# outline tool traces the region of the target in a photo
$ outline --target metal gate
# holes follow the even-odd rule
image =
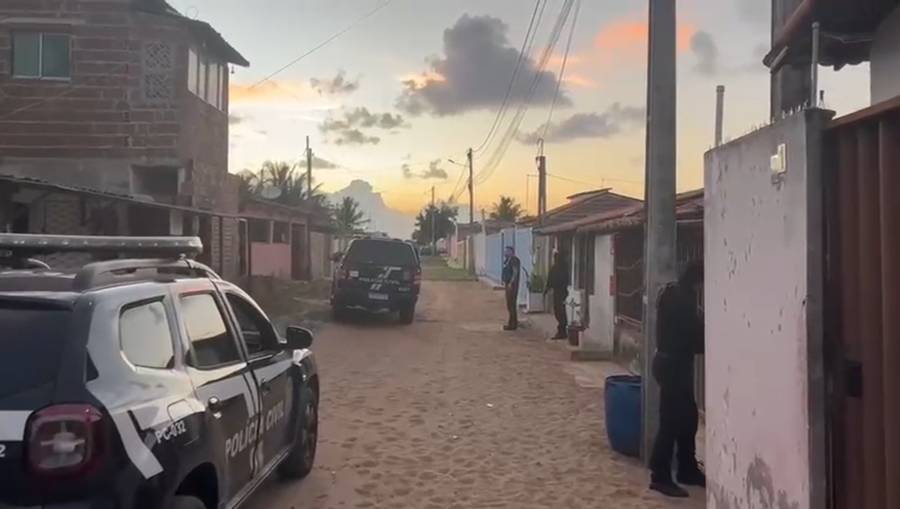
[[[825,192],[827,257],[826,290],[826,342],[831,384],[831,496],[835,507],[842,509],[879,509],[900,507],[900,348],[900,108],[889,109],[874,107],[833,121],[826,135],[825,152],[826,188]]]

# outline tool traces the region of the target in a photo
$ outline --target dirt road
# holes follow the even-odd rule
[[[321,427],[317,466],[307,479],[297,483],[269,482],[250,503],[251,509],[336,508],[462,509],[467,508],[630,508],[703,507],[702,492],[692,492],[692,500],[668,501],[646,491],[647,474],[637,462],[612,453],[607,444],[603,420],[602,390],[579,388],[564,370],[567,354],[530,330],[502,333],[502,295],[474,282],[430,282],[425,283],[415,325],[402,326],[384,317],[361,318],[349,324],[331,324],[320,331],[314,344],[322,375]]]

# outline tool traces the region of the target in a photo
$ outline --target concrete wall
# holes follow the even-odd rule
[[[893,12],[880,26],[876,34],[871,51],[871,99],[873,104],[885,101],[900,95],[900,6],[893,11]]]
[[[610,281],[614,272],[613,239],[611,235],[597,235],[594,240],[595,244],[594,255],[594,294],[589,297],[589,308],[590,326],[584,333],[581,345],[582,349],[612,353],[614,349],[615,296],[611,294]]]
[[[477,276],[484,276],[487,270],[486,247],[486,236],[482,233],[477,233],[472,236],[474,265]]]
[[[798,114],[705,154],[705,283],[707,410],[706,417],[706,466],[710,484],[707,507],[719,509],[783,508],[810,509],[824,507],[825,448],[821,346],[822,248],[820,153],[820,135],[826,116],[821,110]],[[786,146],[786,173],[776,178],[771,169],[771,159],[781,143]]]
[[[271,276],[289,280],[292,279],[292,271],[291,248],[290,244],[271,243],[262,243],[254,242],[250,244],[251,256],[251,276]]]
[[[311,276],[313,280],[326,278],[331,276],[330,261],[331,235],[319,232],[311,232],[310,237]]]

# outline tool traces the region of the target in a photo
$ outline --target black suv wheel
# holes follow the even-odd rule
[[[415,305],[410,305],[403,308],[399,311],[399,315],[401,323],[406,324],[411,324],[414,322],[415,314]]]
[[[297,423],[298,428],[294,444],[289,454],[279,468],[280,474],[286,478],[293,479],[300,479],[305,477],[309,474],[313,467],[316,453],[318,433],[318,401],[316,393],[306,384],[300,391],[300,413]]]

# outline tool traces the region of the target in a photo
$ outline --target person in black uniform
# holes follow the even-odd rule
[[[504,251],[504,264],[502,278],[504,284],[507,307],[509,315],[508,323],[504,326],[504,330],[510,331],[518,329],[517,308],[517,302],[520,279],[521,262],[515,255],[514,248],[507,246]]]
[[[548,281],[544,293],[545,296],[551,289],[553,292],[553,310],[558,323],[557,334],[551,339],[566,339],[568,324],[565,302],[568,295],[569,275],[569,270],[563,254],[558,251],[554,253],[553,261],[548,276]]]
[[[677,444],[677,482],[686,485],[705,486],[706,480],[696,458],[696,436],[698,425],[698,411],[694,393],[694,356],[704,353],[704,322],[700,305],[699,292],[703,282],[703,266],[693,262],[684,269],[677,283],[671,284],[661,292],[658,303],[658,344],[653,363],[653,375],[660,387],[660,424],[650,460],[651,478],[650,488],[670,497],[688,497],[688,492],[673,482],[672,475],[673,452]]]

